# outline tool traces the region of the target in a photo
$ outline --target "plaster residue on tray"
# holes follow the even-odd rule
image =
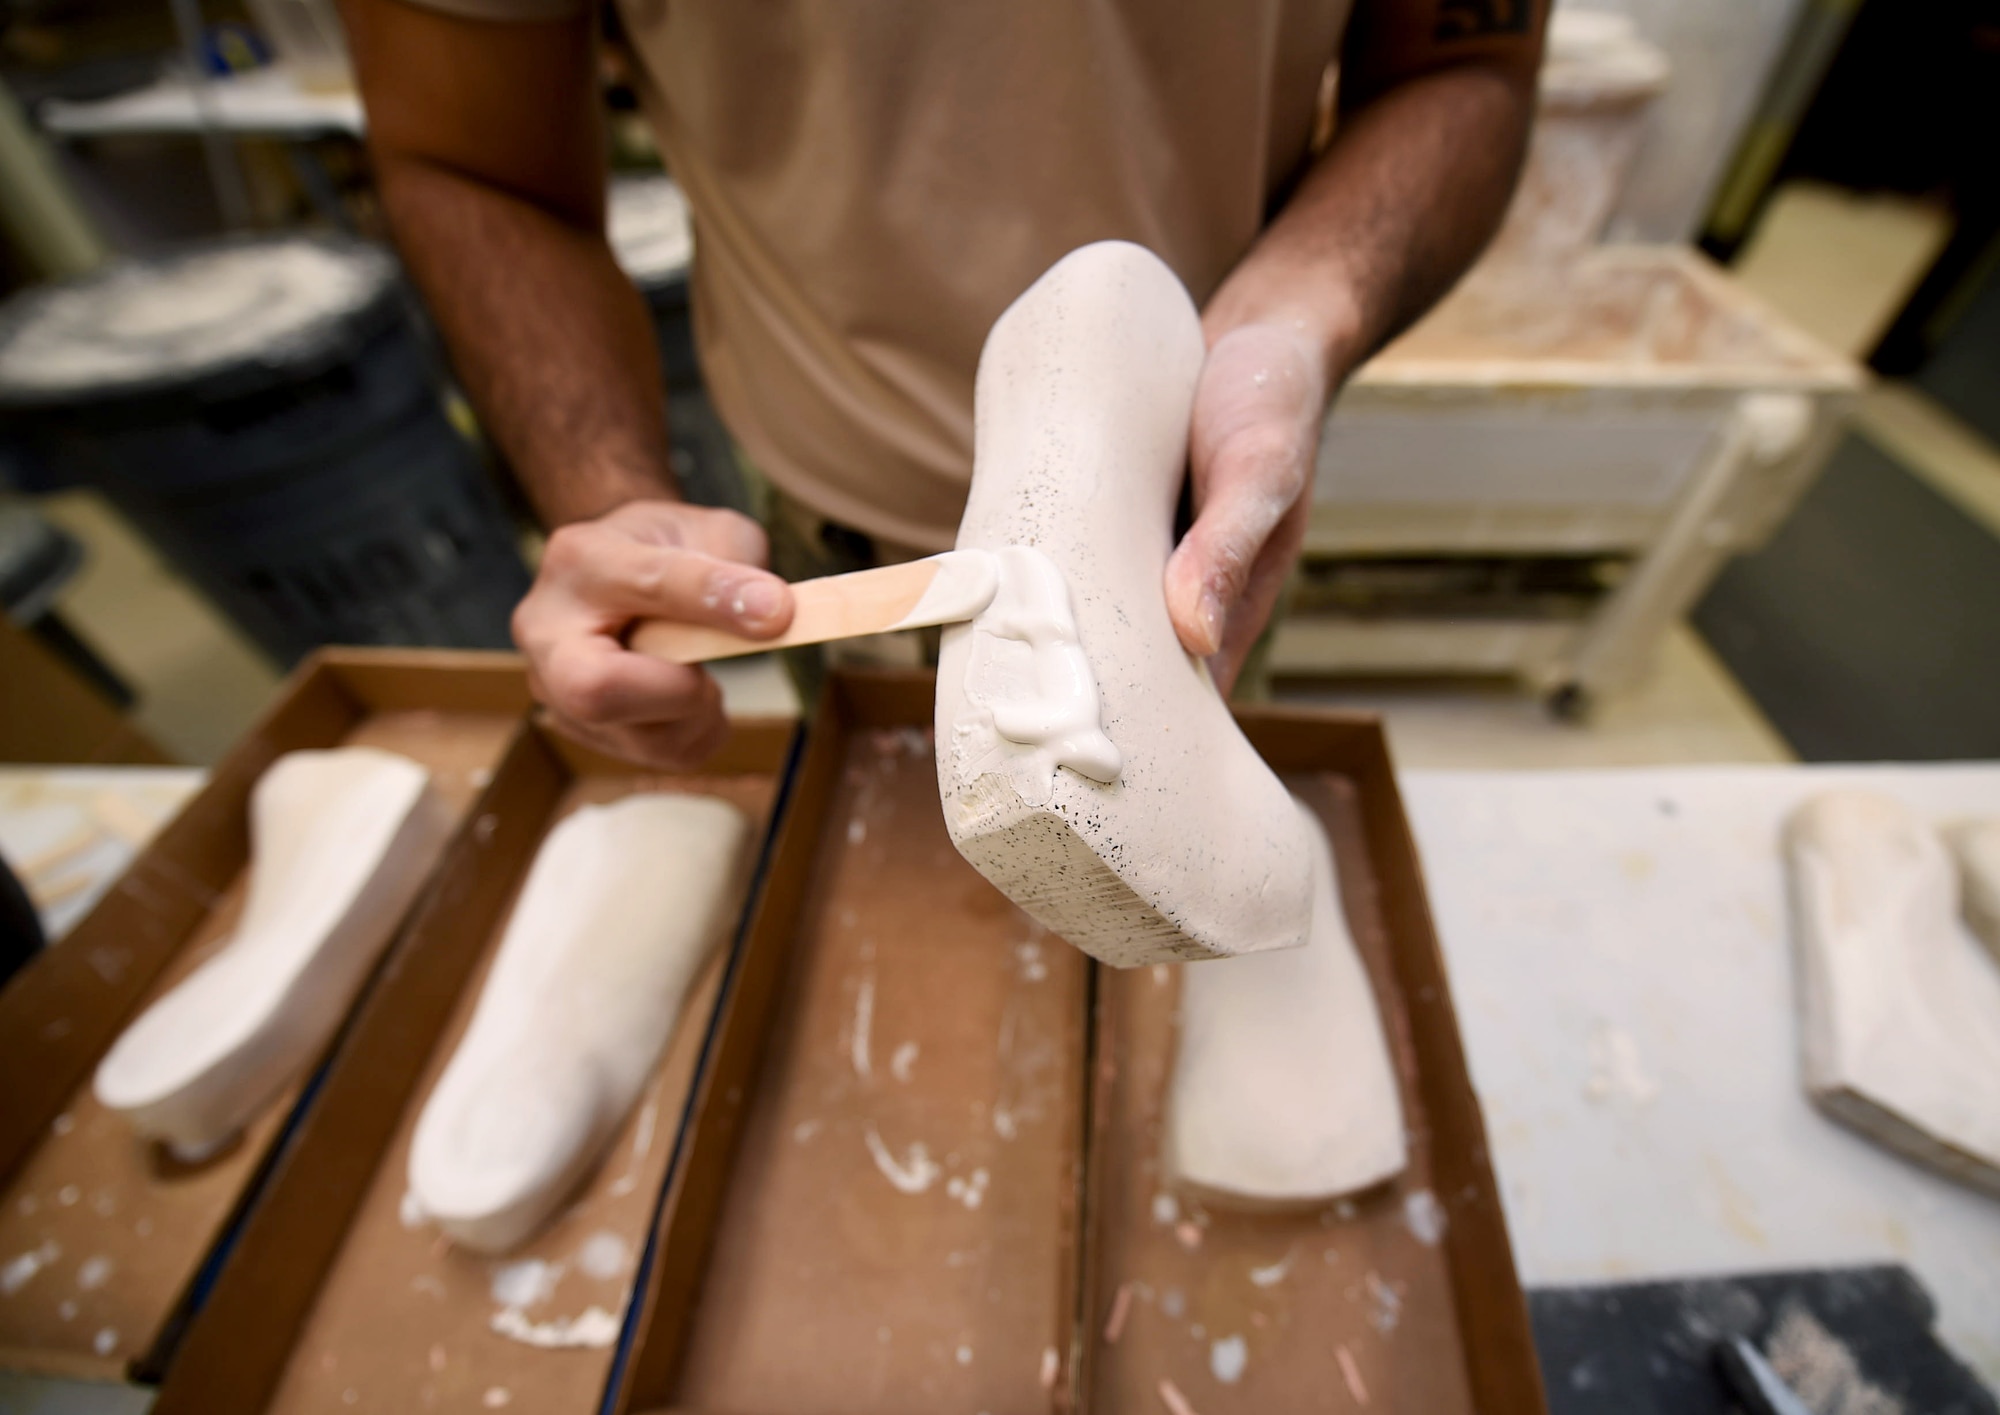
[[[1364,1282],[1370,1306],[1369,1320],[1378,1332],[1386,1335],[1394,1331],[1401,1321],[1405,1285],[1384,1280],[1377,1272],[1370,1270],[1365,1275]]]
[[[1210,1370],[1215,1379],[1224,1384],[1234,1384],[1241,1378],[1247,1365],[1248,1353],[1244,1338],[1240,1335],[1230,1335],[1211,1342],[1210,1353]]]
[[[873,1123],[865,1129],[864,1140],[878,1170],[899,1192],[910,1195],[923,1193],[933,1186],[942,1173],[942,1168],[929,1154],[927,1146],[921,1141],[911,1143],[904,1158],[899,1160],[883,1140]]]
[[[616,1342],[620,1327],[620,1316],[594,1304],[575,1316],[537,1321],[531,1319],[518,1307],[506,1307],[494,1314],[489,1324],[492,1331],[513,1341],[545,1349],[605,1348]]]
[[[914,1041],[905,1041],[896,1047],[890,1060],[890,1072],[898,1082],[907,1084],[912,1078],[914,1064],[920,1055],[920,1045]]]
[[[651,1148],[657,1123],[658,1104],[657,1097],[649,1096],[639,1113],[635,1128],[626,1171],[608,1187],[608,1195],[615,1198],[631,1193],[638,1186],[640,1170]]]
[[[974,1168],[969,1177],[952,1176],[947,1182],[946,1191],[948,1196],[970,1210],[977,1210],[981,1205],[990,1182],[990,1172],[984,1167]]]
[[[1273,1263],[1252,1268],[1249,1273],[1250,1280],[1256,1287],[1267,1288],[1277,1285],[1288,1275],[1298,1255],[1298,1250],[1296,1246],[1288,1249],[1282,1257]]]
[[[1434,1247],[1442,1240],[1448,1225],[1447,1215],[1433,1192],[1426,1188],[1411,1191],[1404,1199],[1403,1216],[1405,1225],[1416,1239],[1428,1247]]]
[[[851,1065],[856,1077],[865,1080],[872,1078],[871,1040],[875,998],[875,979],[872,970],[863,973],[857,986],[853,1015],[849,1036]]]
[[[589,1277],[603,1282],[621,1278],[631,1267],[631,1254],[629,1246],[622,1236],[610,1230],[598,1230],[589,1236],[579,1248],[575,1256],[576,1268]]]
[[[563,1265],[539,1259],[529,1258],[496,1264],[491,1269],[490,1292],[492,1300],[507,1307],[525,1308],[537,1305],[552,1295],[564,1271]]]
[[[0,1269],[0,1295],[12,1296],[34,1279],[36,1275],[60,1257],[61,1247],[52,1240],[44,1242],[34,1249],[12,1256]]]

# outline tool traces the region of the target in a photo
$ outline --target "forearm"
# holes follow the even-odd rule
[[[1328,397],[1358,365],[1428,309],[1478,255],[1501,221],[1518,172],[1532,117],[1532,87],[1517,74],[1475,64],[1440,69],[1399,83],[1343,116],[1334,140],[1302,180],[1281,212],[1210,301],[1203,317],[1211,342],[1231,329],[1260,320],[1300,321],[1326,360]]]
[[[510,463],[546,525],[592,518],[633,499],[674,495],[658,357],[645,304],[617,265],[601,232],[484,182],[420,158],[378,159],[378,183],[398,245],[443,334],[454,365],[490,436]]]

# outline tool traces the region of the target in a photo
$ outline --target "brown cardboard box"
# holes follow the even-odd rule
[[[180,1166],[134,1138],[123,1122],[97,1105],[89,1087],[96,1064],[132,1016],[180,980],[225,938],[241,905],[248,845],[247,802],[261,772],[284,751],[360,742],[404,753],[428,765],[445,797],[464,811],[519,726],[529,702],[521,665],[512,655],[393,651],[324,651],[301,666],[272,708],[217,768],[208,783],[69,936],[17,974],[0,997],[0,1255],[33,1254],[44,1260],[29,1279],[0,1297],[0,1365],[111,1376],[161,1370],[205,1260],[252,1196],[299,1093],[295,1085],[224,1155],[198,1166]]]

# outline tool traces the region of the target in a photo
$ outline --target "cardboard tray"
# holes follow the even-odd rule
[[[0,1365],[52,1373],[154,1376],[164,1367],[214,1254],[248,1206],[301,1092],[295,1084],[226,1153],[198,1166],[177,1165],[96,1104],[90,1088],[94,1068],[132,1016],[178,982],[226,938],[241,907],[248,846],[247,803],[258,776],[281,753],[304,748],[364,743],[403,753],[430,767],[445,797],[463,812],[517,730],[530,700],[518,659],[505,654],[331,650],[314,655],[292,676],[273,707],[217,767],[208,782],[71,934],[16,975],[0,999],[0,1263],[13,1263],[0,1296]]]
[[[1394,1186],[1298,1220],[1187,1214],[1201,1240],[1192,1251],[1154,1215],[1155,1124],[1171,1054],[1172,973],[1099,969],[1028,921],[955,854],[937,809],[929,729],[934,688],[928,674],[836,674],[818,713],[765,898],[765,946],[747,954],[663,1223],[663,1259],[619,1407],[717,1415],[919,1411],[1156,1410],[1167,1379],[1203,1413],[1356,1407],[1424,1412],[1545,1410],[1538,1363],[1414,850],[1378,721],[1330,714],[1255,709],[1241,715],[1252,740],[1330,824],[1351,922],[1387,1016],[1412,1134],[1411,1168]],[[1211,1341],[1243,1335],[1248,1361],[1235,1383],[1213,1379]],[[1118,1342],[1102,1335],[1117,1286],[1134,1283]],[[1181,1291],[1178,1321],[1159,1315],[1168,1289]],[[983,1169],[980,1203],[968,1207],[964,1185]]]
[[[620,1359],[616,1334],[630,1294],[649,1267],[649,1241],[724,977],[743,945],[721,947],[696,979],[652,1084],[580,1191],[547,1230],[502,1260],[456,1249],[431,1226],[404,1214],[409,1144],[422,1106],[468,1025],[524,876],[548,830],[575,809],[651,788],[716,795],[741,807],[752,821],[736,889],[746,896],[781,793],[796,726],[786,719],[735,722],[729,743],[698,774],[647,774],[532,727],[516,740],[495,776],[472,829],[458,840],[380,984],[357,1011],[311,1112],[302,1122],[166,1379],[155,1411],[492,1410],[508,1405],[538,1412],[595,1411]],[[516,1334],[495,1330],[494,1317],[511,1307]]]
[[[1083,1384],[1092,1410],[1160,1409],[1162,1380],[1199,1412],[1372,1409],[1458,1415],[1479,1411],[1534,1412],[1546,1409],[1532,1334],[1415,852],[1379,723],[1367,717],[1256,707],[1237,714],[1253,744],[1328,828],[1348,923],[1374,987],[1398,1076],[1409,1143],[1408,1168],[1388,1185],[1306,1213],[1225,1213],[1171,1193],[1158,1172],[1158,1150],[1183,969],[1099,970],[1093,1111],[1090,1268],[1083,1314],[1090,1344]]]

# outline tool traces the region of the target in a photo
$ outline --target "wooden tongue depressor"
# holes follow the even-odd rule
[[[911,562],[793,583],[794,615],[788,631],[772,639],[752,639],[711,627],[660,620],[640,621],[627,640],[632,650],[674,663],[688,664],[846,638],[957,622],[975,617],[991,603],[997,588],[997,564],[989,552],[958,549]]]

